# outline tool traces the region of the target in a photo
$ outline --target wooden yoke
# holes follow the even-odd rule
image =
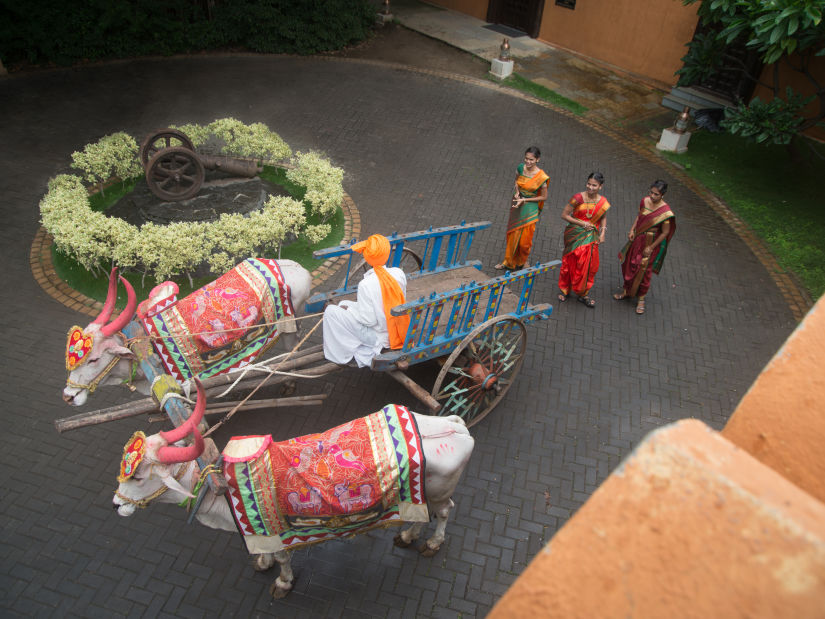
[[[147,350],[135,351],[138,356],[138,360],[145,375],[152,385],[152,396],[159,407],[163,402],[163,410],[176,428],[182,424],[192,413],[190,406],[184,401],[176,397],[165,398],[170,393],[183,395],[182,389],[172,377],[165,373],[157,356],[152,354],[153,350],[150,344]],[[220,455],[214,443],[210,438],[206,438],[204,451],[196,460],[201,471],[211,464],[217,461]],[[207,476],[206,481],[210,489],[216,494],[225,494],[227,490],[226,482],[221,473],[212,472]],[[122,330],[128,339],[146,337],[143,328],[137,320],[133,320]],[[205,419],[200,422],[199,429],[202,434],[208,430],[209,426]]]

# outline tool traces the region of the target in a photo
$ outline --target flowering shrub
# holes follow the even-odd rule
[[[189,272],[205,262],[213,272],[224,272],[245,258],[276,249],[290,236],[305,236],[310,243],[316,243],[330,233],[330,224],[306,225],[306,212],[316,215],[324,222],[335,213],[343,198],[343,170],[333,166],[317,152],[297,153],[291,161],[292,167],[286,173],[290,181],[306,188],[304,202],[287,197],[270,196],[261,210],[246,214],[224,214],[216,222],[178,222],[163,226],[148,222],[138,228],[123,220],[93,211],[89,205],[88,191],[79,176],[64,174],[49,180],[49,190],[40,203],[42,224],[54,238],[56,248],[90,270],[96,270],[101,262],[118,264],[123,269],[136,268],[161,280],[180,273]],[[215,138],[223,142],[223,152],[233,156],[250,157],[269,164],[291,157],[291,149],[279,136],[260,123],[245,125],[234,119],[219,119],[206,126],[191,124],[179,127],[198,147]],[[123,132],[104,138],[72,156],[75,167],[84,171],[86,182],[101,184],[114,175],[123,179],[134,176],[142,170],[137,160],[137,145],[134,139]]]
[[[343,199],[343,170],[333,166],[318,153],[313,151],[306,153],[298,152],[291,162],[294,167],[287,171],[287,178],[294,183],[306,187],[307,191],[304,199],[311,204],[313,211],[318,213],[323,221],[327,221],[336,211]]]
[[[81,151],[72,153],[73,167],[83,172],[85,180],[91,183],[97,183],[103,192],[103,183],[114,177],[125,180],[141,174],[142,170],[137,158],[138,146],[134,138],[123,132],[119,132],[105,137],[95,143],[89,144]]]

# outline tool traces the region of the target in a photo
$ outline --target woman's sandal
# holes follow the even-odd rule
[[[504,270],[508,268],[504,263],[499,263],[494,266],[494,269],[499,270]]]
[[[620,292],[622,293],[616,293],[612,295],[615,300],[621,300],[626,299],[628,295],[624,292]]]
[[[562,293],[561,292],[558,296],[558,300],[561,302],[563,302],[567,300],[568,295],[566,295]]]
[[[640,315],[645,313],[645,301],[643,300],[639,300],[637,304],[635,312],[636,312],[636,314]]]
[[[595,300],[592,299],[586,296],[582,296],[584,297],[577,297],[577,300],[582,303],[586,305],[586,307],[591,308],[591,309],[595,307]]]

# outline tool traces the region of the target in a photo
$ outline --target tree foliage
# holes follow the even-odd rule
[[[375,19],[375,7],[367,0],[144,0],[39,0],[35,4],[15,0],[0,0],[0,56],[6,68],[23,61],[37,64],[54,63],[67,65],[88,60],[154,55],[167,55],[203,50],[241,47],[259,52],[308,54],[337,49],[362,40],[368,35]]]
[[[811,70],[814,58],[825,55],[825,0],[683,0],[687,6],[701,1],[698,13],[708,32],[698,34],[690,44],[688,54],[683,58],[684,66],[678,72],[680,86],[699,83],[721,70],[735,68],[746,73],[748,68],[740,61],[725,52],[733,43],[741,43],[757,53],[765,65],[775,65],[770,82],[761,81],[756,74],[747,77],[771,90],[774,100],[767,102],[755,98],[750,102],[740,102],[737,108],[728,111],[724,124],[730,131],[759,141],[786,144],[798,133],[818,124],[825,116],[825,84],[818,80]],[[814,93],[806,97],[790,88],[781,88],[779,66],[787,67],[803,75]],[[806,105],[817,99],[819,103],[814,112],[805,114]]]

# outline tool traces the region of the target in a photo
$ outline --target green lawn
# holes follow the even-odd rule
[[[700,130],[693,133],[686,154],[664,153],[667,158],[685,168],[686,172],[726,202],[769,247],[782,267],[795,273],[815,300],[825,292],[825,200],[820,181],[825,177],[825,160],[815,156],[804,143],[800,147],[802,151],[800,160],[794,162],[785,147],[758,145],[725,133],[711,133]],[[825,145],[814,144],[820,154],[825,154]]]
[[[575,101],[567,98],[544,86],[535,83],[527,79],[516,73],[514,73],[503,80],[498,80],[490,76],[487,77],[492,81],[495,81],[540,99],[567,110],[579,116],[587,112],[588,108]]]
[[[87,296],[100,301],[104,301],[108,291],[108,277],[96,277],[75,261],[57,251],[53,245],[52,250],[53,263],[57,275],[71,287]],[[304,239],[299,239],[281,248],[280,257],[277,253],[267,254],[269,258],[281,258],[295,260],[311,271],[322,263],[312,257],[312,251],[337,245],[343,240],[344,228],[344,215],[340,207],[329,223],[332,228],[331,233],[320,242],[312,246]],[[133,189],[135,183],[134,179],[124,184],[116,183],[105,190],[105,195],[95,194],[90,197],[92,210],[103,211]],[[290,195],[300,200],[305,194],[304,188],[290,183],[286,177],[284,170],[267,166],[259,176],[265,180],[284,187]],[[123,275],[134,287],[139,300],[147,298],[152,288],[159,283],[150,277],[143,278],[141,273],[128,272]],[[195,278],[191,287],[187,276],[179,275],[172,278],[180,287],[179,299],[213,280],[214,276]],[[119,287],[118,306],[123,307],[126,301],[125,292]],[[311,225],[319,223],[318,216],[307,213],[307,223]]]

